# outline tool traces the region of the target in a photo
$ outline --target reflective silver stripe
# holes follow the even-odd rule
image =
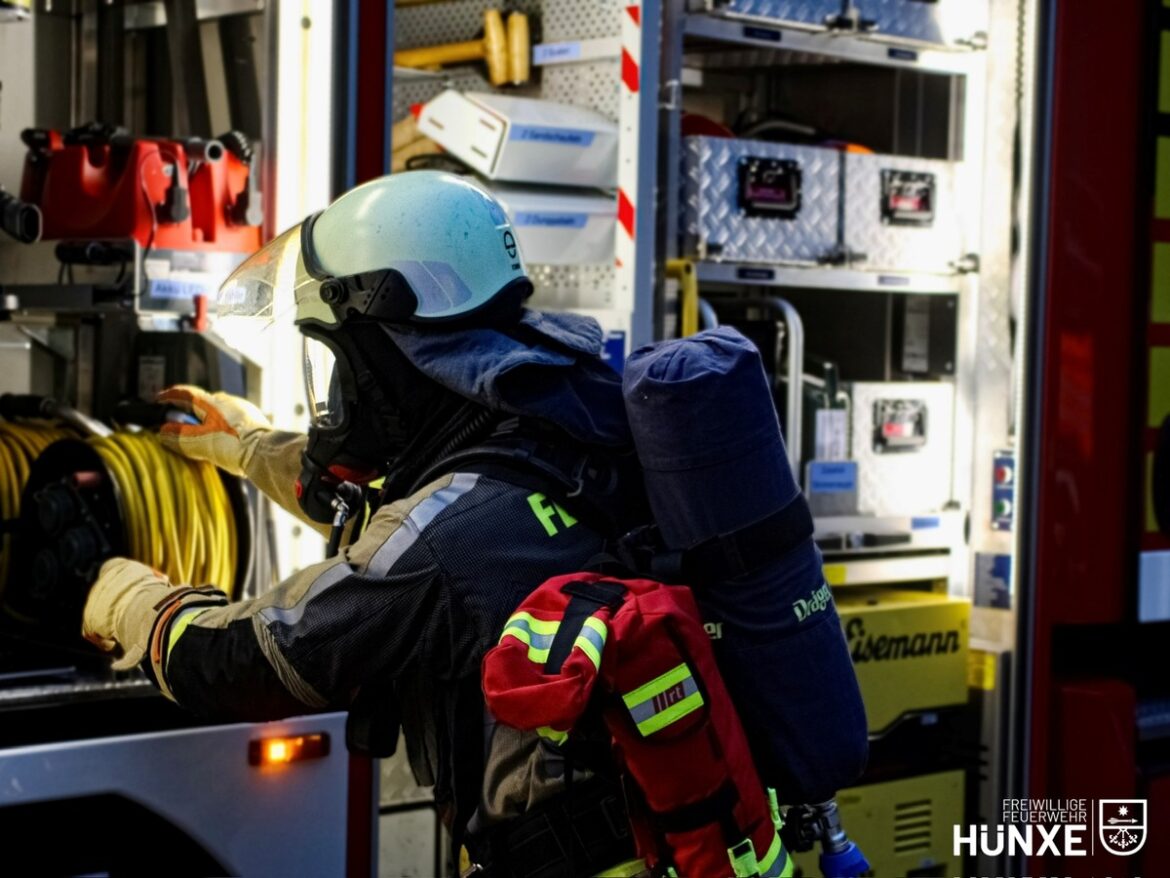
[[[455,476],[449,485],[439,490],[418,504],[404,521],[375,553],[368,566],[368,573],[375,576],[384,576],[415,543],[423,530],[445,509],[474,488],[479,478],[477,474],[460,473]]]
[[[596,647],[598,655],[602,654],[605,644],[605,637],[598,631],[588,626],[583,626],[577,638],[583,638],[589,641]]]
[[[292,607],[284,608],[272,606],[261,609],[258,615],[268,624],[279,622],[290,626],[295,625],[300,621],[309,602],[326,589],[354,573],[353,567],[343,562],[339,562],[319,575]]]
[[[551,634],[539,634],[533,631],[526,620],[520,619],[513,619],[507,623],[504,632],[506,635],[510,629],[519,629],[525,632],[528,637],[528,645],[534,649],[549,649],[555,637],[555,633]]]
[[[385,576],[437,515],[475,487],[479,476],[475,474],[459,474],[453,478],[450,484],[418,503],[406,518],[375,553],[364,571],[372,576]],[[321,573],[291,607],[284,608],[272,606],[261,609],[258,614],[267,624],[278,623],[293,626],[299,623],[309,603],[324,591],[357,571],[346,562],[340,562]]]
[[[682,688],[682,693],[668,701],[660,697],[665,693],[661,692],[628,709],[636,724],[640,724],[667,709],[674,704],[698,692],[697,684],[693,676],[689,674],[679,684]],[[665,691],[669,691],[675,687],[671,686]]]

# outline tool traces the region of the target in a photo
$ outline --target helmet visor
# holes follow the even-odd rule
[[[343,416],[342,399],[336,356],[329,346],[317,339],[306,335],[303,340],[303,366],[305,385],[310,417],[313,426],[324,428],[341,426]]]
[[[295,310],[295,321],[311,320],[327,324],[337,323],[331,308],[320,299],[320,282],[308,273],[302,255],[302,223],[291,228],[270,242],[242,263],[220,287],[216,304],[216,322],[242,320],[259,321],[265,326],[282,319]]]

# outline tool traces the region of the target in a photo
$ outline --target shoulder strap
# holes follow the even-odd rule
[[[685,581],[690,585],[700,586],[728,580],[753,572],[794,549],[814,534],[814,523],[804,495],[800,494],[786,506],[767,517],[736,531],[718,535],[687,549],[672,551],[665,548],[656,530],[634,532],[623,543],[621,556],[630,564],[666,581]]]

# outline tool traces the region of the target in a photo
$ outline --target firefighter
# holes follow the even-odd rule
[[[269,244],[238,268],[221,290],[220,312],[280,315],[282,297],[291,294],[304,343],[311,425],[307,436],[274,430],[255,407],[238,398],[188,387],[171,388],[160,398],[191,413],[197,423],[168,424],[161,434],[169,449],[249,479],[280,505],[328,535],[341,486],[383,478],[385,488],[365,530],[335,555],[296,574],[258,598],[235,603],[198,583],[173,583],[142,564],[121,557],[106,562],[89,596],[82,623],[86,638],[118,656],[115,667],[142,666],[164,695],[193,712],[221,720],[267,720],[321,710],[350,710],[349,742],[379,756],[391,753],[402,728],[412,769],[421,785],[433,785],[438,808],[454,837],[488,873],[527,875],[563,865],[564,850],[573,850],[573,867],[555,874],[593,875],[633,857],[619,798],[600,771],[577,770],[536,735],[496,725],[486,713],[480,685],[480,662],[524,597],[548,577],[583,567],[644,509],[630,451],[619,377],[600,360],[601,330],[590,318],[533,312],[522,305],[532,290],[510,222],[493,197],[455,175],[419,170],[365,183]]]

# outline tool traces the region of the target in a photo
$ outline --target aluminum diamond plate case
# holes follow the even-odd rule
[[[952,498],[954,414],[954,386],[946,382],[895,382],[867,383],[857,382],[851,386],[851,457],[858,462],[858,507],[861,514],[913,516],[941,511]]]
[[[683,147],[684,251],[700,260],[758,263],[815,264],[838,250],[840,154],[834,150],[777,143],[706,137],[687,137]]]
[[[828,19],[840,15],[842,10],[841,0],[693,0],[689,5],[693,11],[705,11],[732,16],[786,24],[815,29],[825,28]]]
[[[863,20],[875,22],[874,37],[899,42],[953,48],[986,46],[989,17],[988,0],[940,0],[934,3],[927,0],[854,0]]]
[[[868,270],[955,274],[955,263],[965,254],[955,194],[956,162],[878,155],[850,154],[845,157],[845,188],[844,235],[846,245],[856,262],[856,267]]]

